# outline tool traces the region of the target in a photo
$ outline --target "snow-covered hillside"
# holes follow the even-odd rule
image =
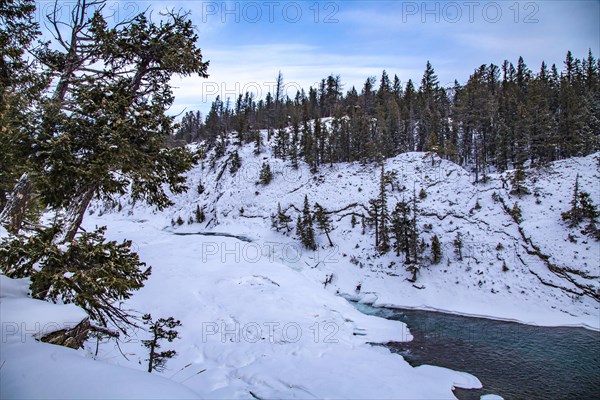
[[[129,218],[162,218],[164,229],[176,232],[225,232],[249,238],[253,242],[221,255],[225,259],[242,258],[252,261],[277,260],[316,282],[323,282],[333,273],[328,291],[375,305],[429,308],[465,314],[482,315],[544,325],[578,325],[600,328],[598,296],[600,292],[600,248],[598,242],[574,229],[568,229],[560,214],[568,210],[577,173],[581,190],[589,192],[595,204],[600,204],[599,154],[556,162],[546,167],[527,170],[525,185],[532,194],[520,196],[510,194],[512,171],[489,176],[487,183],[472,184],[473,176],[455,164],[428,153],[406,153],[385,161],[385,171],[396,171],[397,181],[388,187],[388,207],[392,209],[397,201],[411,198],[423,188],[427,196],[419,200],[421,237],[429,244],[434,233],[441,239],[443,255],[441,263],[421,268],[415,285],[407,280],[411,275],[393,251],[382,256],[375,250],[373,230],[367,226],[364,234],[360,221],[353,229],[350,215],[365,215],[369,200],[378,197],[380,169],[377,165],[353,163],[322,166],[315,175],[302,162],[297,170],[289,162],[273,158],[268,143],[260,155],[255,155],[253,146],[229,146],[229,151],[237,149],[242,165],[235,174],[230,173],[227,156],[215,160],[210,155],[188,174],[189,192],[174,198],[176,204],[163,214],[153,214],[142,206],[131,207],[124,197],[122,215],[130,214]],[[330,235],[335,246],[329,248],[326,236],[318,231],[318,249],[315,253],[302,247],[293,228],[306,194],[312,207],[317,202],[331,213],[334,230]],[[277,212],[278,204],[292,219],[290,232],[276,232],[271,226],[271,215]],[[257,184],[262,162],[269,162],[275,178],[269,185]],[[518,225],[507,212],[517,201],[522,211],[522,221]],[[205,211],[206,222],[187,224],[198,206]],[[457,232],[461,233],[464,246],[460,261],[453,244]],[[169,222],[179,218],[185,221],[184,225],[171,227]],[[196,189],[201,182],[205,192],[199,195]],[[97,212],[114,212],[99,205]],[[208,248],[207,253],[224,250]],[[256,250],[263,252],[257,259]]]
[[[533,194],[520,197],[510,194],[510,172],[490,176],[486,183],[472,184],[473,177],[460,166],[426,153],[406,153],[385,161],[385,171],[396,171],[396,181],[387,187],[389,208],[423,190],[427,195],[419,200],[419,231],[428,244],[435,233],[442,242],[443,258],[439,264],[422,266],[415,283],[407,280],[411,275],[393,251],[381,256],[374,247],[373,228],[360,226],[369,200],[378,196],[380,166],[356,163],[321,166],[314,175],[303,162],[295,170],[288,161],[273,158],[269,143],[256,156],[253,145],[229,146],[228,151],[238,150],[242,167],[231,174],[228,156],[214,159],[211,153],[188,173],[189,192],[173,197],[174,205],[162,213],[134,203],[125,195],[112,205],[95,203],[84,221],[85,229],[106,225],[109,240],[131,239],[141,259],[154,269],[149,281],[122,306],[157,318],[172,316],[181,321],[180,338],[163,346],[178,352],[161,375],[172,383],[141,372],[123,372],[122,366],[145,371],[147,354],[139,342],[150,335],[141,328],[117,347],[114,341],[100,342],[90,341],[86,350],[76,351],[16,338],[2,345],[0,377],[13,383],[2,387],[2,397],[112,397],[145,397],[148,390],[156,397],[261,398],[454,398],[452,387],[476,388],[481,385],[474,376],[433,366],[411,367],[402,357],[372,343],[410,340],[410,326],[362,314],[343,298],[384,306],[415,307],[549,325],[578,325],[600,330],[599,289],[600,245],[577,230],[567,228],[559,215],[568,209],[577,173],[581,190],[589,192],[595,204],[600,204],[598,154],[554,163],[542,169],[528,169],[525,184]],[[317,230],[318,249],[312,252],[302,247],[293,228],[305,198],[324,207],[332,216],[331,248],[325,235]],[[6,321],[21,323],[18,302],[41,303],[25,297],[24,282],[0,279],[3,330]],[[272,229],[271,217],[279,206],[292,218],[289,231]],[[68,386],[56,371],[75,369],[83,384]],[[268,162],[275,176],[269,185],[257,184],[262,163]],[[82,390],[92,374],[106,376],[107,386]],[[119,391],[118,374],[147,389]],[[464,244],[461,261],[451,244],[459,231]],[[519,225],[507,212],[518,201],[523,217]],[[39,379],[62,383],[33,390]],[[205,222],[193,223],[196,209],[204,210]],[[15,338],[34,334],[17,332]],[[353,228],[352,215],[360,216]],[[33,355],[19,359],[18,353]],[[181,217],[183,224],[171,224]],[[205,190],[198,194],[199,182]]]

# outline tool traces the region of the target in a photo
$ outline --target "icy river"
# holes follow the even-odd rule
[[[456,390],[455,395],[462,400],[478,399],[485,394],[495,394],[507,399],[596,399],[600,390],[600,332],[575,327],[542,327],[503,321],[416,310],[376,308],[361,304],[353,303],[361,312],[407,323],[415,339],[410,343],[390,343],[386,345],[390,350],[400,354],[413,366],[429,364],[471,373],[479,378],[483,385],[481,390]]]

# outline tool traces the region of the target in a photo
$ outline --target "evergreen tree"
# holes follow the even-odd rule
[[[453,242],[455,249],[455,253],[457,256],[459,261],[463,261],[462,248],[463,250],[463,245],[462,236],[460,232],[457,232],[456,236]]]
[[[148,367],[149,374],[153,371],[161,372],[164,371],[166,362],[176,355],[176,350],[158,351],[161,347],[160,341],[166,339],[169,343],[179,337],[175,328],[181,326],[181,322],[172,317],[166,318],[160,318],[156,321],[153,321],[151,314],[145,314],[142,318],[143,323],[149,326],[150,333],[152,334],[152,338],[148,340],[142,340],[142,344],[149,350]]]
[[[410,227],[408,240],[409,250],[412,254],[411,263],[408,265],[407,270],[412,273],[411,282],[415,282],[417,278],[417,274],[420,268],[420,260],[425,248],[424,245],[424,240],[419,241],[419,234],[417,222],[418,218],[418,211],[416,190],[413,190],[412,209],[412,217],[410,221]]]
[[[273,227],[279,232],[280,230],[285,228],[289,233],[289,228],[288,223],[291,222],[291,218],[282,211],[280,203],[278,203],[277,210],[277,214],[273,216]]]
[[[524,185],[525,177],[525,172],[520,165],[514,172],[511,178],[511,183],[512,187],[511,194],[519,195],[523,195],[530,194],[529,189]]]
[[[113,241],[106,241],[104,234],[106,227],[80,235],[77,240],[77,244],[66,247],[53,242],[57,227],[51,227],[46,229],[36,231],[34,235],[17,235],[3,240],[0,245],[0,265],[3,273],[12,278],[31,277],[31,293],[34,298],[51,300],[55,302],[73,303],[84,309],[89,314],[91,319],[105,326],[111,324],[126,332],[126,327],[132,323],[131,316],[127,311],[120,308],[122,301],[130,298],[132,292],[141,288],[151,273],[151,268],[140,261],[138,255],[131,251],[131,240],[119,244]]]
[[[379,196],[380,213],[378,250],[383,254],[389,251],[389,238],[388,227],[389,215],[387,205],[387,199],[386,186],[388,181],[387,176],[385,172],[384,164],[382,160],[381,165]]]
[[[261,170],[259,176],[259,183],[265,185],[267,185],[272,181],[273,175],[271,171],[270,166],[266,161],[262,165]]]
[[[238,154],[237,149],[230,154],[229,160],[230,164],[230,169],[229,169],[231,174],[235,174],[241,166],[241,161]]]
[[[307,196],[305,194],[304,204],[303,208],[302,215],[298,217],[297,228],[297,233],[303,245],[307,248],[312,250],[316,250],[316,244],[314,236],[313,219],[310,210]]]
[[[205,216],[204,211],[198,204],[197,206],[194,214],[195,218],[195,222],[200,223],[204,222],[205,220]]]
[[[332,230],[331,225],[331,219],[326,213],[322,206],[317,203],[315,203],[314,217],[317,223],[317,227],[324,233],[326,234],[329,244],[332,248],[333,245],[329,233]]]
[[[522,221],[522,211],[518,203],[519,202],[515,202],[512,209],[510,210],[510,214],[515,222],[518,224]]]
[[[439,239],[437,235],[434,235],[432,239],[431,246],[432,260],[433,264],[438,264],[441,260],[442,256],[442,252],[441,245]]]
[[[396,204],[394,211],[392,214],[392,232],[394,237],[396,256],[399,256],[401,252],[405,254],[405,263],[409,265],[411,261],[410,254],[410,247],[409,243],[411,236],[411,230],[410,207],[408,203],[403,200]]]
[[[597,220],[600,215],[600,213],[590,197],[589,193],[580,190],[579,185],[579,174],[577,174],[574,186],[573,196],[570,203],[571,205],[571,209],[561,214],[563,220],[568,222],[568,226],[572,228],[579,226],[585,219],[589,222],[586,228],[587,232],[597,239],[600,237],[597,226]]]

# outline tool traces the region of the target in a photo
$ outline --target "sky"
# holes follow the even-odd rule
[[[116,1],[108,0],[108,7],[114,12],[114,19],[122,19],[145,10],[156,13],[167,8],[189,10],[199,36],[198,44],[205,60],[209,60],[209,78],[189,77],[172,79],[176,99],[170,114],[199,110],[205,114],[217,95],[233,103],[240,92],[253,92],[257,98],[264,98],[273,88],[278,72],[283,74],[286,94],[293,98],[299,88],[316,87],[321,80],[331,74],[340,76],[346,92],[354,85],[359,92],[368,76],[380,77],[384,68],[390,77],[397,75],[404,86],[410,78],[418,86],[427,61],[431,62],[442,85],[451,86],[455,79],[464,84],[472,72],[482,64],[500,64],[506,59],[515,63],[521,55],[531,70],[538,71],[542,60],[561,69],[568,49],[578,58],[585,58],[589,48],[597,58],[600,54],[600,0],[572,1],[401,1],[285,1],[281,0],[231,1],[176,0]],[[54,1],[39,2],[42,8],[52,6]]]

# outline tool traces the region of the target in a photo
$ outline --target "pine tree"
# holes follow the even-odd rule
[[[386,192],[387,176],[385,172],[383,160],[381,163],[381,167],[379,195],[380,214],[379,231],[379,236],[378,249],[380,253],[384,254],[389,251],[389,238],[388,227],[389,215],[387,205],[387,194]]]
[[[161,209],[171,204],[165,186],[173,193],[180,193],[186,189],[183,173],[191,167],[192,156],[182,148],[167,149],[166,138],[174,133],[173,118],[165,114],[173,101],[169,81],[173,74],[206,76],[208,63],[202,62],[202,55],[195,43],[197,38],[187,14],[167,13],[158,26],[142,14],[114,28],[109,28],[101,12],[91,12],[104,6],[105,1],[87,2],[80,0],[73,5],[73,16],[83,15],[65,22],[56,20],[60,12],[49,14],[49,27],[62,30],[53,37],[70,39],[57,42],[52,51],[46,50],[36,58],[41,62],[41,72],[56,75],[55,84],[44,95],[44,106],[38,110],[40,123],[36,125],[35,142],[28,156],[29,178],[35,186],[36,192],[45,203],[60,213],[63,227],[57,234],[57,242],[68,243],[75,237],[89,203],[95,196],[104,197],[122,193],[129,188],[134,200],[143,200]],[[10,220],[24,208],[4,210],[3,221]],[[17,190],[10,197],[24,197]],[[19,226],[11,225],[18,232]]]
[[[396,256],[400,256],[400,253],[404,253],[405,257],[405,263],[409,265],[411,261],[410,254],[410,244],[411,230],[410,207],[407,202],[403,200],[396,204],[392,217],[392,231],[394,238],[394,247],[396,252]]]
[[[510,214],[515,222],[518,224],[521,222],[522,222],[522,211],[518,203],[519,202],[515,202],[511,210],[510,209]]]
[[[442,252],[441,245],[439,239],[437,235],[434,235],[432,239],[431,246],[432,260],[433,264],[438,264],[441,260],[442,256]]]
[[[456,236],[453,242],[455,249],[455,253],[460,261],[464,260],[463,259],[462,251],[463,245],[462,236],[460,232],[457,232]]]
[[[525,172],[520,165],[514,172],[511,178],[512,189],[510,193],[520,196],[523,195],[530,194],[529,190],[524,184],[524,182],[526,177]]]
[[[308,199],[305,194],[304,204],[303,208],[302,215],[298,217],[297,229],[297,233],[301,241],[305,247],[312,250],[316,250],[316,244],[314,236],[313,219],[310,210]]]
[[[266,161],[262,165],[261,170],[259,176],[259,183],[265,185],[267,185],[272,181],[273,175],[271,171],[270,166]]]
[[[280,230],[285,228],[289,233],[289,228],[288,223],[291,222],[291,218],[282,211],[280,203],[278,203],[277,210],[277,214],[273,216],[273,227],[279,232]]]
[[[230,169],[229,169],[231,174],[235,174],[241,166],[241,161],[238,154],[237,149],[230,154],[229,162],[230,160]]]
[[[152,338],[148,340],[142,340],[142,344],[149,350],[148,367],[149,374],[153,371],[161,372],[164,371],[166,362],[176,355],[176,350],[158,351],[161,347],[160,341],[166,339],[169,343],[179,337],[175,328],[181,326],[181,322],[171,317],[165,319],[160,317],[157,321],[153,321],[151,314],[145,314],[142,318],[144,325],[148,325]]]
[[[424,242],[423,238],[419,243],[419,233],[417,224],[418,212],[416,190],[413,190],[412,209],[412,217],[410,221],[410,225],[408,241],[409,245],[409,250],[412,254],[411,264],[407,268],[408,271],[412,273],[411,282],[415,282],[417,278],[417,274],[420,268],[420,259],[424,251]]]
[[[280,158],[285,160],[288,153],[288,149],[289,145],[288,142],[288,131],[282,127],[277,130],[277,132],[275,137],[275,141],[273,149],[273,153],[276,158]]]
[[[571,209],[561,214],[563,220],[568,222],[568,226],[572,228],[579,226],[585,219],[589,222],[586,228],[587,232],[597,239],[600,235],[597,226],[597,220],[600,215],[600,213],[591,198],[589,193],[580,190],[579,185],[579,174],[577,174],[574,186],[573,196],[571,202]]]
[[[380,227],[381,211],[381,207],[380,198],[374,199],[369,199],[368,217],[368,221],[370,225],[374,226],[375,230],[375,247],[379,249],[380,241]]]
[[[51,300],[55,302],[74,303],[86,311],[91,319],[104,326],[110,324],[125,332],[128,325],[132,325],[132,317],[127,311],[120,308],[120,304],[131,296],[133,291],[140,289],[151,273],[151,268],[140,261],[138,255],[131,251],[131,240],[119,244],[113,241],[106,241],[104,235],[106,228],[100,228],[95,231],[83,233],[77,239],[76,243],[69,246],[53,243],[57,227],[37,230],[33,235],[15,235],[12,239],[3,241],[0,245],[0,264],[2,272],[12,278],[32,277],[30,289],[33,298]]]
[[[262,149],[262,137],[261,132],[257,129],[256,129],[253,134],[254,138],[254,146],[255,144],[254,154],[257,155],[261,153]]]
[[[195,220],[197,223],[201,223],[205,221],[205,216],[204,211],[198,204],[197,206],[194,214],[195,216]]]
[[[330,237],[329,232],[332,230],[331,225],[331,219],[326,213],[322,206],[315,202],[314,213],[314,217],[317,223],[317,227],[324,233],[326,234],[330,247],[334,247]]]

